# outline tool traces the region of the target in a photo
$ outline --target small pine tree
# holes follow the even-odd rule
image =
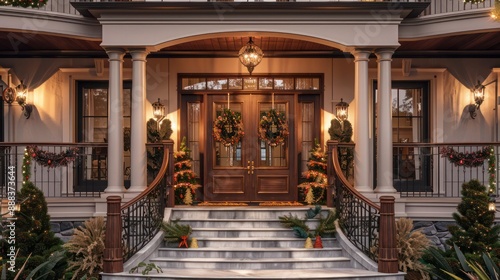
[[[325,204],[325,189],[327,185],[327,159],[326,155],[322,150],[319,142],[315,138],[315,146],[311,150],[309,159],[307,164],[308,170],[302,173],[304,180],[299,186],[300,189],[303,189],[303,195],[305,195],[304,201],[309,204],[313,204],[318,203]]]
[[[494,252],[500,248],[499,237],[500,229],[500,225],[494,225],[494,212],[488,210],[489,197],[485,186],[475,179],[463,184],[461,193],[462,195],[462,201],[457,207],[458,212],[453,213],[453,217],[457,224],[449,227],[452,237],[447,240],[447,244],[451,246],[455,245],[459,247],[464,254],[478,260],[484,252],[490,252],[497,257],[499,256]]]
[[[186,145],[186,138],[184,137],[181,142],[179,151],[174,154],[175,163],[174,166],[174,172],[173,179],[175,187],[175,199],[176,204],[184,204],[188,205],[192,204],[195,197],[195,191],[198,186],[195,172],[192,171],[192,159],[190,156],[190,149]]]
[[[47,261],[54,252],[62,250],[62,243],[61,239],[57,238],[51,230],[50,221],[50,217],[47,211],[47,204],[43,192],[38,189],[32,182],[26,181],[21,189],[17,194],[17,198],[21,203],[21,210],[15,212],[16,219],[15,223],[16,241],[16,246],[19,251],[16,261],[17,264],[23,264],[31,253],[31,255],[24,268],[21,275],[21,279],[25,279],[35,267]],[[43,279],[61,279],[67,266],[66,260],[57,262],[50,272]],[[10,246],[6,241],[6,235],[2,241],[4,250]],[[7,272],[7,279],[14,279],[15,274],[11,272]]]
[[[309,237],[308,236],[305,242],[304,247],[304,248],[308,249],[312,249],[313,247],[312,239]]]

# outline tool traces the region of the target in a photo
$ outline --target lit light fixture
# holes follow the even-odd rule
[[[24,113],[23,113],[27,120],[28,118],[29,120],[32,111],[33,109],[31,104],[27,104],[26,102],[28,90],[26,86],[27,85],[24,85],[22,79],[21,82],[15,89],[16,93],[16,99],[17,103],[21,106]]]
[[[157,122],[159,124],[161,120],[165,117],[165,106],[161,103],[159,97],[157,101],[152,104],[153,110],[153,115]]]
[[[344,103],[342,97],[340,102],[336,104],[335,109],[336,107],[336,115],[337,119],[341,122],[344,122],[348,117],[348,110],[349,104],[345,102]]]
[[[474,100],[474,104],[470,104],[469,107],[469,112],[471,116],[472,120],[473,118],[474,120],[477,115],[476,110],[478,110],[483,102],[485,97],[485,86],[483,86],[478,80],[478,84],[472,89],[471,90]]]
[[[248,43],[239,50],[239,54],[238,54],[240,62],[247,68],[250,74],[251,75],[254,69],[261,61],[264,55],[263,51],[257,46],[256,46],[252,40],[252,37],[250,37]]]
[[[494,212],[496,211],[496,196],[494,194],[490,193],[489,196],[488,210]]]

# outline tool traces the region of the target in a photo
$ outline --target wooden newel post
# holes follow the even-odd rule
[[[164,147],[164,151],[168,152],[168,163],[169,163],[167,167],[167,178],[166,183],[167,181],[167,187],[166,191],[168,195],[167,200],[167,207],[174,207],[175,205],[175,192],[173,184],[174,164],[173,150],[174,142],[173,140],[164,140],[163,143]]]
[[[333,193],[335,188],[335,184],[334,169],[332,160],[334,155],[333,150],[337,148],[338,142],[332,140],[328,140],[327,143],[327,186],[326,190],[327,198],[327,202],[326,202],[328,207],[334,207],[334,200]]]
[[[105,244],[103,266],[103,272],[108,273],[114,273],[123,272],[123,262],[122,239],[122,229],[121,204],[121,196],[109,196],[107,199],[107,216],[106,225]]]
[[[380,215],[379,238],[379,248],[378,267],[378,271],[384,273],[398,273],[398,260],[396,242],[395,209],[394,211],[395,198],[391,196],[382,196],[380,199]]]

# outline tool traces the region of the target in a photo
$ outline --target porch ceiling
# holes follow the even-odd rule
[[[100,45],[101,41],[94,41],[43,34],[21,33],[0,31],[0,57],[108,57]],[[500,55],[500,31],[497,32],[485,32],[462,35],[449,36],[408,41],[400,41],[401,45],[393,57],[482,57],[494,55]],[[217,38],[193,41],[172,46],[155,53],[150,54],[150,57],[235,57],[239,49],[248,42],[248,37],[231,37]],[[287,38],[267,37],[256,37],[252,37],[256,44],[262,48],[267,57],[345,57],[345,55],[337,49],[327,46],[311,42]]]

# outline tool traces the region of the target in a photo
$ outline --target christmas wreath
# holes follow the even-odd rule
[[[244,135],[243,124],[241,119],[241,115],[239,112],[235,112],[230,109],[226,108],[216,119],[213,124],[213,137],[216,142],[220,142],[227,147],[233,145],[237,145],[241,140]]]
[[[272,109],[266,113],[262,116],[260,121],[258,130],[260,139],[267,142],[267,144],[271,146],[284,145],[286,137],[289,135],[288,125],[287,124],[285,114],[281,112],[276,111],[275,109]]]
[[[483,165],[484,161],[489,158],[492,150],[491,146],[484,147],[484,148],[475,152],[456,152],[453,148],[448,146],[449,147],[443,147],[440,151],[442,157],[446,157],[452,163],[456,166],[477,167]]]
[[[78,148],[71,148],[57,154],[55,153],[45,151],[40,149],[36,146],[28,146],[28,151],[33,159],[38,163],[43,166],[48,167],[53,167],[66,166],[70,163],[74,161],[78,155]]]

